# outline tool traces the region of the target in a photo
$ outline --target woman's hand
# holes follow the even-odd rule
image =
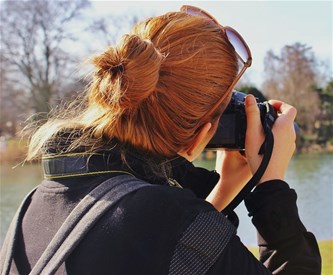
[[[296,147],[295,142],[296,136],[294,126],[294,121],[297,112],[294,107],[281,101],[273,100],[268,102],[278,111],[278,117],[275,122],[272,130],[274,137],[274,145],[272,155],[270,161],[266,170],[259,183],[274,179],[279,179],[284,180],[290,159],[291,159]],[[256,172],[262,160],[262,156],[257,154],[265,138],[261,123],[259,109],[255,99],[252,95],[246,96],[245,104],[247,119],[247,124],[246,141],[245,146],[247,159],[253,175]]]
[[[229,204],[245,185],[249,180],[252,176],[250,168],[247,161],[245,157],[241,155],[239,151],[226,151],[217,151],[216,168],[215,166],[216,171],[220,174],[220,179],[219,181],[207,198],[207,200],[214,205],[217,210],[221,211]]]
[[[258,154],[260,148],[264,141],[265,137],[260,118],[260,112],[255,99],[252,95],[246,96],[245,105],[247,120],[247,127],[245,147],[246,158],[237,151],[217,151],[216,170],[220,175],[220,180],[207,198],[207,201],[211,202],[217,210],[221,211],[229,204],[250,179],[257,170],[261,163],[263,156]],[[267,168],[259,183],[275,179],[279,179],[284,180],[288,165],[296,147],[295,142],[296,136],[294,126],[294,121],[297,112],[295,108],[283,102],[275,100],[268,101],[278,111],[278,117],[275,122],[272,130],[274,137],[274,146],[271,158]]]

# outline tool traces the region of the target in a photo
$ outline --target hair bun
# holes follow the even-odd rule
[[[115,75],[120,74],[124,72],[124,66],[121,62],[120,64],[113,66],[112,65],[109,69],[109,72],[113,75]]]
[[[99,95],[98,99],[99,103],[107,104],[110,107],[117,105],[122,111],[130,110],[152,94],[155,90],[159,77],[159,72],[161,64],[163,60],[163,55],[158,51],[150,40],[141,38],[137,35],[124,35],[118,47],[114,48],[110,47],[103,53],[92,61],[97,68],[95,76],[98,78],[98,87]]]
[[[160,67],[164,56],[157,50],[151,41],[147,39],[143,39],[136,35],[125,35],[123,38],[119,51],[121,51],[126,63],[125,68],[124,78],[123,80],[126,88],[125,97],[127,99],[135,104],[137,104],[149,96],[155,91],[159,76]]]

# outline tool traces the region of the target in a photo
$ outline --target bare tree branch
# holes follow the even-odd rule
[[[298,110],[298,114],[297,119],[303,130],[310,134],[314,131],[314,123],[320,111],[320,103],[318,95],[315,89],[317,86],[317,62],[311,48],[306,45],[300,43],[296,43],[293,45],[286,45],[281,51],[280,55],[276,55],[271,50],[267,54],[264,62],[266,75],[264,85],[264,91],[267,96],[271,98],[275,98],[283,100],[295,106]]]
[[[68,81],[66,68],[73,66],[72,61],[76,59],[68,55],[63,45],[65,41],[74,39],[76,36],[67,29],[67,25],[72,23],[80,18],[83,10],[89,6],[89,0],[63,1],[45,1],[41,0],[25,1],[7,1],[1,2],[1,59],[5,61],[7,72],[7,79],[21,79],[15,83],[16,90],[25,90],[26,94],[30,94],[27,101],[36,112],[48,112],[51,106],[54,98]]]

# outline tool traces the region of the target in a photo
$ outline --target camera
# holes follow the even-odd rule
[[[245,137],[247,124],[246,119],[245,104],[245,100],[246,94],[234,90],[232,96],[231,100],[227,107],[221,116],[219,122],[216,132],[206,147],[206,149],[219,149],[234,150],[245,151]],[[261,123],[270,123],[272,127],[274,122],[277,117],[277,113],[273,106],[266,102],[258,102],[257,98],[257,104],[260,111]]]

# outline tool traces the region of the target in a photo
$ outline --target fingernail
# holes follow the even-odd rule
[[[256,101],[253,95],[250,94],[246,96],[245,99],[245,104],[247,105],[251,105],[256,104]]]

